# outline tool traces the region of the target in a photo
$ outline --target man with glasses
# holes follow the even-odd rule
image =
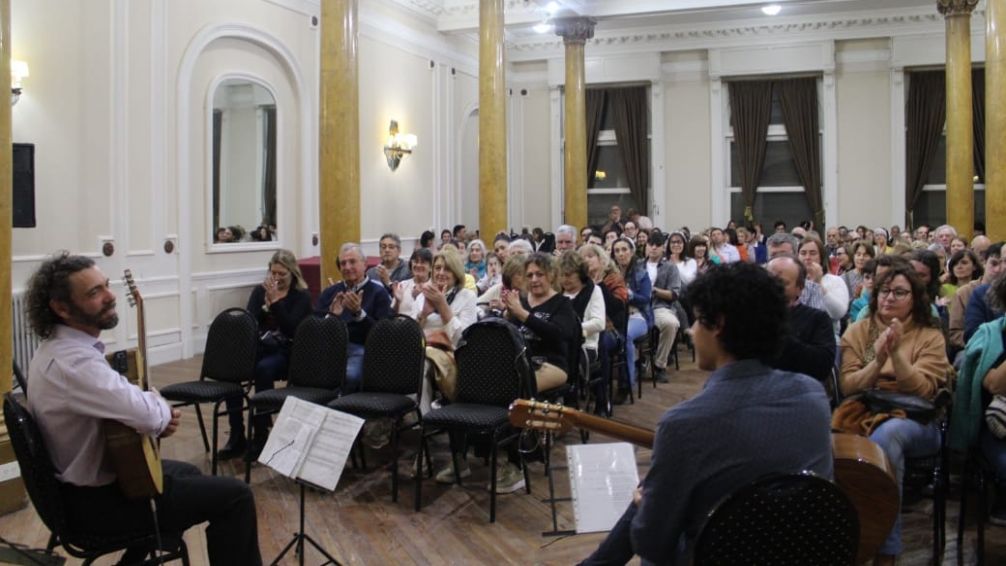
[[[392,316],[390,295],[383,285],[365,275],[365,257],[359,245],[355,243],[346,243],[340,248],[339,265],[343,280],[325,289],[320,296],[316,312],[319,316],[339,318],[346,322],[348,332],[346,381],[342,389],[344,394],[353,392],[358,388],[362,378],[364,347],[368,333],[377,321]]]
[[[402,281],[412,277],[408,262],[400,259],[401,247],[401,240],[397,234],[387,233],[380,238],[379,245],[381,263],[367,270],[367,277],[384,285],[386,289],[390,289],[392,283]]]

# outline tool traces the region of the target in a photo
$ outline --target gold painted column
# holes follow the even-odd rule
[[[985,192],[986,228],[988,236],[995,242],[1006,239],[1006,162],[1002,158],[1006,151],[1006,86],[1006,0],[987,0],[986,11],[986,52],[985,75],[986,84],[985,133]]]
[[[555,23],[556,34],[563,37],[565,54],[564,115],[564,223],[579,227],[586,226],[588,218],[587,201],[587,157],[584,54],[586,40],[592,38],[596,21],[588,17],[558,19]]]
[[[0,337],[0,369],[0,387],[0,398],[12,388],[12,327],[11,298],[12,182],[12,118],[9,100],[11,84],[10,61],[12,55],[11,34],[11,0],[0,0],[0,93],[4,94],[0,107],[0,267]],[[22,482],[18,478],[0,482],[0,514],[5,514],[22,507],[26,498]],[[0,420],[0,469],[6,471],[9,466],[17,466],[6,426]]]
[[[338,260],[338,249],[344,242],[358,242],[360,238],[360,177],[358,87],[358,0],[323,0],[321,16],[319,163],[319,204],[321,267],[321,287],[327,287],[327,278],[339,279]]]
[[[946,18],[946,66],[945,73],[947,110],[946,115],[946,197],[947,223],[955,227],[969,242],[974,224],[973,108],[972,103],[970,14],[979,0],[938,0],[938,9]]]
[[[504,36],[504,0],[479,0],[479,132],[479,229],[483,239],[490,242],[498,231],[507,229],[508,218],[507,199],[508,190],[505,116],[506,96],[504,57],[505,53]]]

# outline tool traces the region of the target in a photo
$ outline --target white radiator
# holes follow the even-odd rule
[[[25,376],[27,376],[29,363],[40,343],[38,336],[32,331],[27,314],[25,295],[23,292],[12,294],[12,314],[13,354],[14,360],[18,365]]]

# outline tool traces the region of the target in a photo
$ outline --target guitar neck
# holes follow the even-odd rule
[[[622,422],[605,418],[571,409],[565,409],[564,413],[569,410],[569,415],[578,427],[608,436],[646,448],[652,448],[655,434],[652,430]]]
[[[138,380],[141,388],[145,390],[149,390],[149,380],[145,324],[145,317],[142,305],[137,307],[138,346],[137,344],[138,356],[137,364]]]

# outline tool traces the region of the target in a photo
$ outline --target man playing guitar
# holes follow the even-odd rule
[[[709,512],[722,498],[768,474],[810,471],[831,480],[833,472],[829,403],[821,384],[805,375],[772,370],[763,361],[774,359],[782,344],[788,308],[781,283],[762,268],[748,263],[735,263],[711,269],[690,284],[689,296],[696,320],[692,327],[699,369],[713,371],[700,394],[669,409],[660,419],[653,445],[651,468],[631,504],[605,540],[583,564],[624,564],[636,553],[644,564],[687,564],[692,544]]]
[[[144,434],[165,438],[177,432],[180,414],[154,391],[143,391],[114,371],[106,362],[100,332],[117,326],[116,300],[108,279],[91,259],[62,252],[44,261],[28,283],[29,316],[34,332],[44,339],[30,364],[28,407],[39,427],[62,486],[63,502],[72,531],[99,535],[122,534],[152,534],[155,526],[148,500],[127,499],[116,484],[116,477],[108,458],[101,424],[107,419],[118,421]],[[207,543],[210,564],[260,565],[254,497],[247,485],[231,477],[203,477],[197,467],[183,462],[163,461],[163,493],[155,497],[159,527],[163,533],[180,532],[193,525],[209,520]]]

